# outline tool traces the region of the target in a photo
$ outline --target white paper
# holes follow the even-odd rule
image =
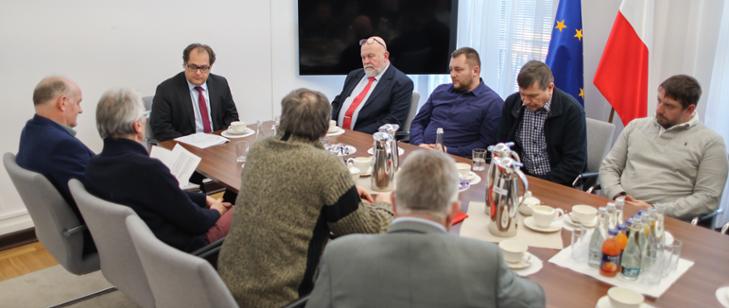
[[[150,157],[158,159],[166,166],[167,166],[171,173],[177,180],[181,189],[185,188],[189,185],[189,180],[201,160],[201,158],[190,152],[180,145],[176,144],[172,151],[163,148],[158,146],[153,146],[150,152]]]
[[[227,138],[217,135],[213,134],[199,133],[189,135],[180,137],[173,139],[176,141],[191,145],[198,148],[203,149],[213,146],[223,144],[229,141]]]
[[[639,278],[637,281],[628,281],[617,277],[608,277],[600,275],[598,269],[590,267],[586,262],[577,262],[571,258],[571,247],[566,247],[548,261],[557,265],[592,277],[596,279],[612,285],[627,288],[645,295],[657,298],[661,296],[668,288],[693,266],[694,262],[681,258],[676,269],[670,273],[657,284],[648,284]]]

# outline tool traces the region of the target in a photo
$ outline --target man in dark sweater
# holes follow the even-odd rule
[[[90,193],[109,201],[131,207],[150,228],[159,239],[168,244],[183,251],[192,251],[223,237],[227,234],[233,211],[229,211],[230,204],[221,202],[199,193],[189,193],[181,190],[177,181],[164,164],[156,159],[150,158],[143,144],[145,123],[144,110],[141,100],[137,94],[127,89],[107,91],[99,101],[96,114],[98,131],[104,142],[104,147],[101,153],[90,161],[86,171],[84,184]]]
[[[552,72],[546,64],[538,61],[529,61],[522,68],[517,78],[519,92],[512,94],[506,99],[502,115],[499,136],[499,142],[515,142],[515,148],[524,164],[524,170],[531,175],[568,186],[585,167],[587,158],[586,149],[586,127],[584,110],[573,97],[555,87]]]

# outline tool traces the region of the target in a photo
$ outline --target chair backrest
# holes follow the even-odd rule
[[[137,216],[131,208],[103,200],[89,193],[81,182],[72,178],[69,182],[69,188],[90,230],[100,256],[101,270],[106,279],[142,307],[154,307],[154,299],[142,266],[126,227],[126,217],[131,216]]]
[[[204,259],[181,251],[168,245],[157,238],[143,221],[136,214],[126,217],[126,225],[133,243],[140,258],[147,278],[155,299],[156,306],[160,308],[173,307],[238,307],[232,295],[213,267]]]
[[[587,172],[593,172],[598,171],[603,158],[612,146],[612,138],[614,133],[615,127],[613,123],[587,118],[586,119],[587,149]]]
[[[70,206],[46,177],[41,174],[23,168],[17,165],[15,155],[11,153],[5,153],[3,159],[4,165],[11,179],[26,207],[35,226],[35,234],[41,242],[61,265],[70,272],[79,275],[99,270],[99,259],[96,253],[83,254],[84,242],[83,231],[85,227]]]
[[[411,102],[409,111],[405,122],[402,127],[402,131],[407,132],[409,132],[411,125],[412,122],[417,112],[417,108],[419,103],[420,95],[416,90],[412,94]]]
[[[154,136],[149,120],[147,120],[145,126],[145,136],[147,144],[151,145],[156,144],[158,143]],[[146,96],[142,98],[144,106],[148,118],[151,114],[151,109],[153,101],[154,96]]]

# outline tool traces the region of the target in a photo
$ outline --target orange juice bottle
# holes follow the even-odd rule
[[[609,277],[613,277],[617,275],[620,271],[620,265],[619,261],[620,253],[620,247],[616,239],[618,232],[616,229],[611,229],[608,234],[609,234],[608,238],[604,242],[602,248],[602,257],[600,267],[600,274]]]
[[[626,226],[623,224],[619,224],[618,229],[618,233],[616,236],[616,240],[620,248],[620,249],[621,254],[624,250],[627,244],[627,240],[628,240],[626,233]]]

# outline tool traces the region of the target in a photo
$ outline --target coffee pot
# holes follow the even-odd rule
[[[491,164],[488,170],[485,178],[486,188],[486,209],[491,221],[488,228],[490,232],[494,235],[502,237],[511,237],[515,235],[517,227],[516,218],[518,210],[525,198],[520,198],[520,191],[522,195],[528,190],[528,182],[524,173],[520,170],[521,164],[518,154],[510,148],[514,143],[500,143],[487,148],[492,154]],[[522,189],[519,188],[521,182]]]
[[[373,152],[374,160],[371,181],[371,189],[379,191],[391,191],[394,187],[394,179],[397,168],[398,155],[396,142],[394,137],[395,136],[383,131],[373,134]],[[393,151],[392,144],[395,144],[395,150]]]
[[[399,124],[385,124],[378,128],[378,132],[384,132],[388,134],[392,137],[392,142],[390,142],[390,146],[393,154],[394,153],[393,157],[394,167],[396,171],[399,167],[399,146],[398,142],[396,138],[396,134],[399,129]]]

